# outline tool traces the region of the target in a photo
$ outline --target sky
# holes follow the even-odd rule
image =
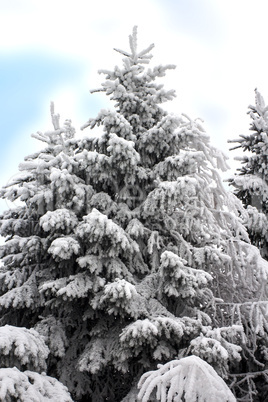
[[[112,108],[112,104],[102,93],[90,94],[89,90],[100,87],[103,77],[98,74],[98,69],[110,69],[121,64],[121,55],[112,49],[117,48],[129,50],[128,37],[134,25],[138,25],[138,45],[141,50],[154,43],[152,65],[176,64],[177,68],[168,72],[166,77],[162,79],[166,89],[176,89],[177,99],[162,106],[166,109],[178,114],[185,113],[192,118],[200,117],[213,145],[221,149],[230,157],[231,175],[235,165],[232,160],[237,155],[237,151],[228,152],[230,145],[226,140],[238,138],[240,134],[247,134],[250,122],[247,112],[249,104],[254,104],[254,91],[256,87],[268,101],[267,13],[268,5],[266,0],[145,0],[128,1],[124,0],[13,0],[0,0],[0,187],[10,181],[18,172],[18,166],[24,157],[40,149],[43,145],[31,137],[32,132],[51,130],[52,126],[50,119],[50,102],[54,101],[56,110],[61,116],[61,121],[71,119],[77,131],[77,136],[88,135],[89,131],[81,132],[80,127],[91,117],[95,117],[101,108]],[[10,207],[6,201],[0,200],[0,212]]]

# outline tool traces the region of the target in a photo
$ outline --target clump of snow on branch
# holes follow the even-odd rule
[[[174,296],[184,298],[194,298],[196,295],[196,291],[203,286],[207,286],[212,280],[212,276],[203,270],[199,270],[185,266],[188,263],[177,255],[169,251],[165,251],[161,256],[161,263],[159,273],[161,280],[160,286],[161,286],[163,292],[169,296]]]
[[[256,207],[249,205],[248,204],[247,209],[248,219],[244,221],[245,226],[252,229],[254,232],[259,234],[268,244],[268,234],[267,230],[268,224],[268,218],[265,214],[258,211]]]
[[[58,238],[54,240],[52,242],[48,251],[55,259],[61,259],[66,260],[70,258],[75,254],[79,253],[80,246],[78,242],[73,238],[69,236],[65,236],[65,237]]]
[[[35,272],[33,272],[28,279],[22,285],[9,290],[0,297],[0,306],[5,309],[14,308],[14,309],[21,308],[30,308],[34,306],[37,300],[38,294],[36,285],[34,281]]]
[[[163,336],[174,341],[179,343],[183,336],[189,329],[181,318],[158,316],[160,317],[155,317],[140,319],[130,324],[124,328],[120,335],[120,341],[122,345],[127,345],[132,348],[132,352],[135,356],[139,353],[144,345],[149,345],[154,351],[153,356],[155,360],[159,359],[161,355],[167,355],[170,357],[174,351],[169,344],[169,351],[167,351],[167,344],[163,342],[159,344],[159,338]]]
[[[16,367],[12,368],[0,368],[0,400],[8,402],[10,401],[31,402],[47,401],[56,402],[60,401],[63,402],[71,402],[73,401],[66,387],[54,378],[47,376],[44,374],[39,374],[32,371],[27,371],[21,372]]]
[[[112,257],[117,256],[121,252],[129,253],[131,254],[139,250],[137,243],[132,240],[131,239],[122,228],[115,223],[105,215],[99,212],[97,209],[93,208],[92,212],[87,215],[83,217],[83,222],[80,223],[77,228],[76,231],[77,236],[83,239],[87,239],[92,246],[92,251],[99,250],[100,253],[103,253],[103,245],[106,244],[105,251],[105,255]]]
[[[123,279],[116,278],[114,282],[106,284],[101,294],[95,296],[91,302],[91,306],[95,309],[103,308],[105,305],[108,314],[120,315],[124,315],[126,312],[128,315],[136,317],[137,313],[137,306],[135,306],[135,303],[138,298],[138,294],[134,285],[130,283]]]
[[[49,350],[44,341],[42,336],[34,329],[18,328],[14,326],[6,325],[1,327],[0,328],[0,345],[1,367],[8,367],[12,362],[17,361],[17,365],[38,371],[40,372],[46,369],[46,360],[49,354]]]
[[[137,344],[141,345],[146,344],[157,345],[157,339],[156,337],[158,333],[158,329],[156,325],[147,318],[143,320],[137,320],[132,324],[124,328],[120,336],[120,342],[127,343],[131,348]]]
[[[254,195],[254,193],[259,194],[262,199],[263,202],[266,202],[268,198],[268,185],[262,178],[252,174],[248,174],[245,176],[234,176],[233,178],[235,182],[235,184],[239,187],[243,187],[243,189],[250,190]]]
[[[120,134],[120,138],[130,141],[136,139],[132,132],[132,127],[130,123],[119,113],[115,111],[108,110],[102,109],[96,118],[89,119],[89,120],[82,128],[90,127],[92,130],[96,126],[103,125],[105,129],[108,133]],[[122,87],[119,83],[118,87]],[[118,83],[116,81],[116,86]]]
[[[75,213],[71,211],[64,208],[60,209],[58,209],[54,211],[49,211],[40,218],[40,224],[44,231],[51,231],[52,229],[57,230],[66,230],[67,232],[77,226],[78,220]]]
[[[116,134],[110,134],[110,138],[108,144],[107,150],[111,155],[110,159],[111,163],[117,166],[117,168],[124,169],[127,171],[136,166],[140,159],[140,156],[134,148],[134,144],[135,145],[133,141],[128,141],[123,138],[118,137]]]
[[[88,294],[89,290],[96,292],[105,284],[105,279],[98,277],[93,281],[86,273],[80,271],[80,273],[66,277],[60,278],[52,281],[48,281],[43,284],[39,287],[40,292],[48,295],[50,294],[58,297],[62,297],[63,300],[72,300],[78,298],[85,298]]]
[[[235,397],[223,380],[210,365],[196,356],[190,356],[178,360],[174,360],[164,365],[158,365],[158,370],[145,373],[141,378],[138,384],[140,391],[137,398],[142,402],[147,402],[151,400],[164,402],[180,401],[191,402],[195,401],[202,402],[236,402]]]
[[[234,364],[241,360],[242,347],[233,342],[244,345],[246,342],[246,337],[243,330],[243,327],[238,325],[233,325],[232,327],[212,328],[208,327],[204,327],[200,336],[191,341],[189,349],[190,353],[199,357],[211,365],[222,378],[228,378],[228,369],[229,364]]]
[[[126,232],[132,237],[136,239],[143,236],[146,230],[144,226],[138,219],[134,218],[129,223],[126,229]]]
[[[118,298],[122,298],[131,299],[135,294],[136,296],[137,292],[135,288],[135,286],[130,283],[129,283],[123,279],[116,279],[113,283],[107,284],[104,289],[104,301],[106,297],[110,299],[111,301],[115,301],[116,302]]]

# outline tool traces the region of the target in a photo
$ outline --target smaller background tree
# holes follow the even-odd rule
[[[253,132],[248,135],[240,135],[240,138],[229,142],[239,143],[232,150],[240,148],[246,153],[246,156],[234,158],[241,161],[242,165],[238,170],[239,173],[232,177],[229,181],[234,188],[234,192],[237,197],[241,199],[249,214],[249,218],[245,223],[249,233],[252,243],[258,247],[263,257],[268,259],[268,106],[266,106],[263,98],[256,88],[255,93],[255,106],[249,106],[249,114],[251,118],[250,130]]]

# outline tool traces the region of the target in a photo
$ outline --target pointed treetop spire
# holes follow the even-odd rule
[[[144,64],[148,64],[150,60],[153,56],[149,53],[154,47],[156,45],[152,44],[142,51],[138,53],[137,50],[137,26],[133,27],[132,35],[129,35],[129,41],[131,53],[115,48],[113,49],[116,51],[120,53],[129,58],[132,62],[132,64],[137,64],[139,63]]]
[[[59,124],[60,116],[59,114],[55,114],[54,102],[52,101],[50,104],[50,110],[51,114],[52,122],[53,125],[55,130],[58,130],[60,127],[60,122]]]
[[[129,40],[130,48],[132,52],[132,56],[133,55],[137,53],[137,26],[134,26],[133,29],[132,35],[129,35]]]

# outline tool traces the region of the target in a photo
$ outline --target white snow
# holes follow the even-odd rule
[[[1,385],[0,390],[0,401],[7,401],[14,400],[22,402],[50,402],[72,402],[71,397],[66,387],[54,378],[47,376],[43,373],[41,374],[31,371],[20,372],[16,367],[12,368],[0,368],[0,381]]]
[[[2,362],[6,359],[10,359],[10,361],[14,361],[15,357],[19,361],[21,365],[25,365],[28,367],[33,367],[36,371],[41,371],[46,369],[46,360],[49,354],[49,350],[45,343],[43,338],[38,332],[33,329],[29,329],[7,325],[0,327],[0,352],[2,356]]]
[[[56,209],[55,211],[49,211],[43,215],[40,219],[40,224],[44,231],[49,231],[53,229],[57,230],[59,229],[64,230],[72,230],[77,225],[78,221],[78,220],[75,213],[74,212],[64,208],[60,209]]]
[[[145,373],[141,378],[138,384],[140,391],[138,397],[141,402],[147,402],[153,395],[156,390],[156,400],[163,402],[181,401],[183,396],[186,402],[193,402],[198,400],[198,402],[236,402],[236,399],[226,384],[210,365],[196,356],[189,356],[178,360],[174,360],[164,365],[159,365],[158,370]]]
[[[80,246],[77,240],[69,236],[64,236],[66,237],[61,237],[54,240],[53,241],[50,246],[48,250],[48,251],[55,259],[58,258],[65,260],[71,258],[73,254],[78,254],[80,249]]]

